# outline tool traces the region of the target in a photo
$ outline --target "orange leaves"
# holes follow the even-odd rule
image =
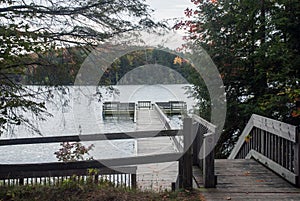
[[[250,142],[251,138],[252,138],[250,134],[245,137],[245,142],[248,143]]]
[[[178,56],[177,55],[174,59],[174,64],[177,64],[182,65],[182,63],[187,63],[188,61]],[[185,48],[184,46],[183,48]]]
[[[219,1],[215,0],[211,0],[211,3],[215,4],[216,3]]]
[[[178,64],[181,65],[182,63],[182,57],[181,59],[178,55],[176,58],[175,56],[174,63],[174,64]]]

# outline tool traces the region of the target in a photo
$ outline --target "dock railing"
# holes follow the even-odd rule
[[[183,124],[183,136],[170,136],[171,140],[172,140],[177,151],[185,154],[183,156],[179,162],[182,165],[179,165],[179,178],[186,174],[189,179],[192,169],[191,170],[192,165],[198,166],[202,170],[203,182],[203,186],[206,188],[212,188],[216,187],[217,181],[214,170],[214,146],[215,138],[216,126],[202,118],[197,115],[192,115],[191,117],[185,116]],[[154,104],[154,110],[156,110],[162,122],[167,129],[172,129],[169,118],[167,116],[161,109],[158,104]],[[185,185],[191,185],[189,182],[185,183],[180,183],[179,181],[184,182],[184,179],[178,179],[177,185],[180,189]]]
[[[269,168],[282,177],[296,186],[300,187],[300,160],[299,127],[288,124],[258,115],[253,114],[241,135],[229,157],[229,159],[238,159],[247,158],[245,159],[253,158]]]
[[[192,115],[193,123],[193,129],[195,134],[195,138],[193,144],[193,165],[196,165],[202,169],[203,177],[203,184],[205,188],[212,188],[216,187],[217,182],[217,178],[215,174],[215,159],[214,155],[215,140],[216,126],[213,124],[204,119],[197,115]]]
[[[138,101],[137,106],[138,109],[152,109],[152,105],[151,101]]]
[[[146,156],[137,156],[117,158],[93,160],[85,161],[65,162],[36,163],[20,164],[0,164],[0,185],[20,185],[43,184],[50,184],[55,185],[60,183],[75,176],[77,181],[81,178],[86,181],[89,178],[93,177],[93,181],[97,182],[102,179],[108,180],[117,186],[122,186],[132,188],[136,188],[136,165],[143,164],[158,163],[176,161],[180,157],[180,153],[168,153],[166,154],[162,154]],[[29,138],[7,139],[0,140],[0,146],[10,146],[19,145],[40,144],[48,143],[69,142],[96,141],[131,139],[145,138],[167,136],[173,136],[178,134],[182,134],[182,132],[178,130],[166,130],[164,131],[144,131],[120,133],[107,133],[83,135],[62,136],[40,137]],[[90,175],[88,171],[90,169],[95,169],[97,173],[96,175]]]
[[[107,116],[108,116],[120,118],[123,117],[128,118],[132,117],[134,120],[135,122],[136,116],[136,104],[133,102],[125,103],[117,101],[107,101],[109,102],[104,102],[102,108],[102,116],[104,120]]]
[[[157,105],[162,109],[164,113],[171,114],[179,114],[186,115],[187,111],[187,106],[186,102],[182,101],[171,101],[167,102],[156,102]]]
[[[179,150],[183,150],[184,155],[179,162],[182,165],[179,165],[179,178],[183,175],[188,178],[192,175],[192,166],[197,166],[201,169],[202,173],[202,180],[204,188],[215,188],[217,183],[217,178],[215,175],[215,165],[214,151],[215,133],[216,127],[211,123],[196,115],[192,115],[192,117],[188,117],[184,118],[183,129],[184,134],[183,139],[178,136],[173,137],[174,143]],[[180,183],[180,181],[186,182],[184,179],[179,179],[179,189],[180,188],[185,185],[191,185],[190,180],[186,183]]]
[[[30,138],[8,139],[0,140],[0,146],[8,146],[32,144],[54,143],[67,142],[96,141],[119,140],[159,137],[169,137],[183,139],[177,144],[182,148],[177,152],[148,155],[123,157],[119,158],[103,159],[87,161],[67,162],[38,163],[28,164],[0,164],[0,184],[6,184],[11,183],[16,184],[31,184],[34,180],[38,183],[58,181],[69,178],[75,174],[79,177],[82,176],[88,177],[87,170],[91,168],[99,170],[99,174],[96,175],[95,180],[96,181],[102,178],[108,178],[103,176],[113,177],[115,183],[132,188],[136,188],[136,165],[156,163],[160,163],[178,161],[178,179],[177,188],[191,189],[193,186],[193,173],[192,164],[200,166],[203,170],[203,177],[204,187],[215,187],[216,183],[214,172],[214,154],[213,150],[215,126],[196,115],[184,118],[183,129],[177,129],[145,131],[140,131],[121,133],[108,133],[62,136],[40,137]],[[160,108],[154,105],[154,108]],[[162,112],[160,115],[164,115]]]

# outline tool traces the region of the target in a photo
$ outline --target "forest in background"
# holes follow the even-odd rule
[[[216,65],[224,82],[227,100],[227,114],[225,126],[217,147],[217,157],[226,157],[252,114],[254,113],[296,125],[300,125],[300,18],[300,5],[299,0],[230,0],[191,0],[197,9],[187,9],[183,11],[190,20],[178,21],[174,28],[187,31],[186,41],[202,47],[207,51]],[[1,131],[8,123],[15,124],[31,124],[23,117],[18,115],[18,110],[32,111],[36,116],[47,111],[43,103],[30,102],[28,97],[32,97],[36,94],[28,90],[20,84],[57,86],[62,85],[72,85],[82,62],[94,46],[106,39],[128,31],[160,26],[149,19],[150,11],[148,7],[138,0],[129,0],[125,5],[116,0],[101,4],[96,1],[73,1],[74,7],[62,5],[58,2],[45,8],[37,3],[24,5],[24,1],[12,1],[0,0],[3,5],[0,10],[1,25],[0,58],[0,84],[1,89],[0,120]],[[128,72],[139,66],[155,63],[166,66],[178,72],[190,83],[195,85],[196,93],[192,95],[199,99],[200,115],[209,119],[210,104],[207,91],[203,81],[188,63],[183,62],[174,55],[158,50],[148,50],[144,52],[133,52],[116,60],[105,74],[99,84],[113,85]],[[126,77],[128,84],[134,79],[140,84],[144,83],[165,84],[171,80],[177,81],[177,76],[170,71],[170,76],[166,79],[158,70],[155,75],[146,79],[139,77]],[[106,28],[104,32],[97,32],[95,28],[90,26],[83,19],[93,21]],[[138,19],[135,23],[127,21],[122,18],[113,18],[116,13],[121,13]],[[56,29],[63,25],[67,28],[63,30]],[[61,48],[66,44],[73,44],[66,48]],[[82,20],[82,24],[78,23],[75,19]]]

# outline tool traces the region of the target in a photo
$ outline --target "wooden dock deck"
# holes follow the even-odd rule
[[[300,190],[262,165],[254,160],[250,159],[236,159],[232,160],[226,159],[221,160],[215,160],[215,172],[217,176],[218,180],[216,188],[207,188],[209,189],[200,188],[201,191],[206,201],[233,200],[239,201],[244,200],[255,200],[272,201],[276,200],[280,201],[287,200],[291,201],[294,200],[300,200]]]
[[[134,111],[136,119],[136,131],[128,133],[107,133],[83,135],[44,137],[17,139],[8,139],[0,140],[0,146],[64,142],[99,141],[131,139],[136,139],[136,156],[121,158],[104,159],[100,162],[95,160],[64,163],[59,162],[51,163],[23,164],[0,164],[0,184],[27,185],[29,180],[45,177],[50,181],[56,177],[62,181],[64,177],[74,175],[74,171],[79,175],[85,175],[87,168],[99,168],[101,175],[95,175],[95,181],[99,181],[99,176],[107,175],[119,178],[113,181],[116,185],[125,183],[127,187],[159,191],[172,188],[172,183],[178,181],[174,187],[189,190],[196,188],[201,192],[203,200],[213,201],[224,200],[262,200],[267,201],[280,200],[300,200],[300,128],[295,126],[253,114],[230,155],[229,159],[215,160],[214,152],[209,148],[213,148],[216,126],[197,115],[192,115],[184,118],[182,129],[172,130],[168,119],[158,104],[153,104],[149,101],[140,101]],[[131,168],[124,180],[124,173],[108,168],[107,164],[112,167]],[[179,131],[183,140],[174,143]],[[191,138],[195,134],[195,141]],[[199,167],[203,170],[201,174]]]
[[[164,163],[150,164],[142,165],[138,165],[137,170],[137,184],[138,188],[158,191],[167,189],[171,189],[171,183],[176,181],[178,172],[178,162],[168,162]],[[167,153],[174,153],[175,149],[170,138],[168,137],[158,137],[154,138],[145,138],[137,140],[137,155],[149,155]],[[160,118],[156,111],[152,109],[141,109],[137,111],[137,130],[166,130],[165,126],[160,119]]]

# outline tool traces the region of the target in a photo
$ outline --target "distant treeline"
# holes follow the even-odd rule
[[[199,84],[204,82],[192,66],[189,62],[178,56],[169,52],[156,49],[149,49],[147,50],[132,52],[116,59],[104,73],[98,85],[132,84],[179,84],[188,83]],[[24,69],[24,75],[21,80],[23,84],[32,85],[73,85],[78,72],[82,64],[90,52],[89,49],[73,47],[50,51],[42,55],[36,55],[31,57],[42,65],[33,65]],[[101,66],[99,66],[100,71]]]

